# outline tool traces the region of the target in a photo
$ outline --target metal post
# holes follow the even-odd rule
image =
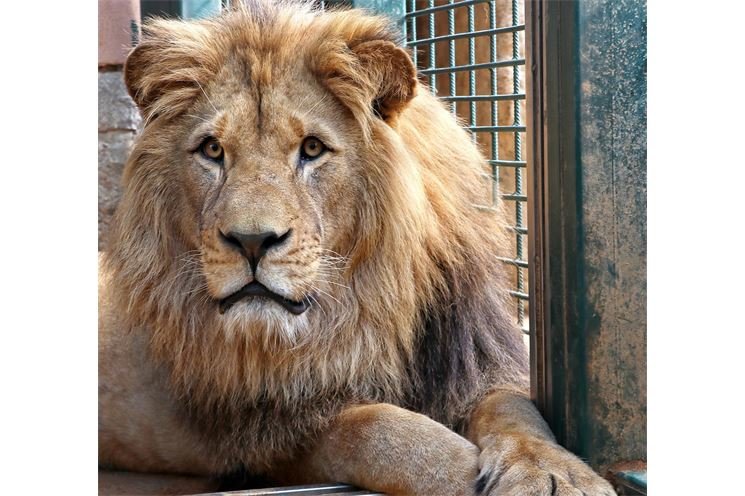
[[[535,331],[532,337],[533,396],[561,442],[601,471],[618,461],[644,460],[646,456],[646,10],[644,2],[627,0],[606,3],[599,0],[555,2],[546,0],[527,3],[528,77],[529,227],[530,286],[536,297],[529,308]]]

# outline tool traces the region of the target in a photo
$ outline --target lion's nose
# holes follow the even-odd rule
[[[248,260],[255,275],[256,268],[261,258],[272,248],[282,245],[290,236],[291,230],[287,230],[286,232],[280,235],[273,231],[257,233],[248,233],[236,231],[231,231],[226,234],[219,232],[226,243],[239,250]]]

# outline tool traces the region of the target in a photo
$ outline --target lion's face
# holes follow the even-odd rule
[[[291,335],[308,326],[309,320],[328,303],[344,300],[338,292],[349,289],[342,275],[351,252],[369,252],[380,229],[376,222],[385,193],[375,186],[394,172],[389,159],[376,159],[376,154],[391,152],[371,138],[372,127],[393,134],[388,125],[415,94],[415,71],[407,54],[392,43],[381,19],[342,13],[320,16],[308,11],[276,18],[273,24],[236,12],[219,20],[190,23],[156,21],[128,60],[125,70],[126,83],[147,122],[124,175],[128,185],[124,211],[131,210],[132,220],[151,219],[141,230],[161,253],[167,251],[173,266],[166,270],[177,280],[186,272],[200,280],[192,291],[230,324],[257,322]],[[121,233],[130,243],[134,227],[120,221]],[[186,304],[180,295],[174,295],[173,305]]]
[[[207,293],[225,315],[232,318],[292,320],[303,314],[320,298],[330,297],[333,291],[331,278],[338,277],[340,257],[348,248],[355,221],[354,198],[358,198],[360,185],[356,151],[362,148],[358,125],[345,109],[301,67],[293,71],[278,71],[271,85],[261,86],[252,81],[246,82],[241,64],[226,64],[216,82],[204,88],[205,94],[173,124],[173,146],[160,159],[164,165],[175,171],[189,209],[186,225],[182,226],[199,256]]]

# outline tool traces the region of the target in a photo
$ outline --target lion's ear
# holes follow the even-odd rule
[[[381,40],[363,42],[349,48],[354,52],[358,59],[363,72],[368,79],[374,94],[371,99],[373,108],[383,119],[389,119],[401,111],[415,95],[416,83],[416,70],[411,59],[406,51],[389,41]]]
[[[328,89],[348,107],[365,128],[366,121],[373,112],[388,122],[399,113],[415,95],[417,82],[415,68],[411,59],[405,50],[395,45],[390,39],[361,36],[351,41],[329,41],[321,45],[317,57],[313,60],[315,69]],[[373,33],[379,36],[385,36],[378,33]]]
[[[201,85],[206,83],[218,64],[210,47],[209,32],[198,24],[169,20],[158,20],[152,22],[143,29],[143,38],[136,48],[129,54],[124,67],[124,80],[129,93],[146,119],[159,115],[173,115],[180,112],[197,97],[201,90]]]

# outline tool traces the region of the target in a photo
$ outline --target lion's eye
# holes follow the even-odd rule
[[[207,138],[200,147],[200,150],[203,156],[210,160],[218,162],[222,162],[224,157],[224,151],[222,146],[216,138]]]
[[[311,161],[316,159],[322,155],[327,149],[323,142],[317,138],[312,136],[306,138],[302,143],[300,153],[301,160],[306,161]]]

